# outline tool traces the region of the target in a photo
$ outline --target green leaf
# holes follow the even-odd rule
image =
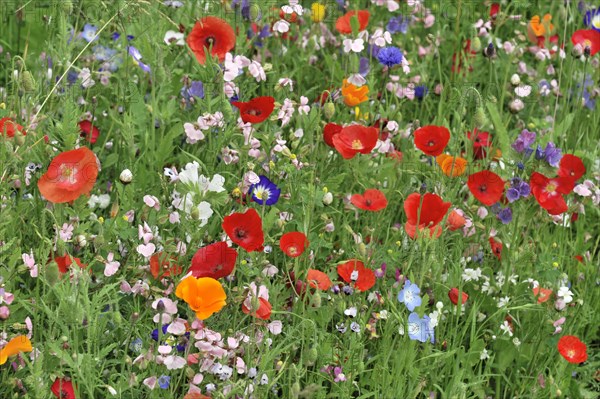
[[[500,148],[503,154],[508,154],[510,147],[510,139],[506,127],[503,123],[500,115],[494,103],[488,102],[486,104],[487,108],[494,126],[496,130],[496,136],[499,148]]]

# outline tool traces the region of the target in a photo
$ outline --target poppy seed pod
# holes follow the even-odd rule
[[[128,169],[124,169],[121,173],[119,177],[120,181],[124,184],[128,184],[132,182],[133,176],[132,172]]]
[[[323,108],[324,114],[327,119],[331,119],[334,116],[335,112],[335,104],[331,102],[328,102],[324,104]]]

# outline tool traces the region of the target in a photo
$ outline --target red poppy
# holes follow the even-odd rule
[[[283,252],[288,256],[293,257],[299,257],[308,247],[309,243],[305,234],[300,232],[290,232],[283,235],[280,240],[280,247]]]
[[[459,289],[457,288],[453,288],[448,292],[448,296],[451,301],[454,305],[458,305],[458,301]],[[469,295],[462,291],[461,296],[461,304],[462,304],[466,303],[467,299],[468,299]]]
[[[577,255],[573,257],[575,258],[574,259],[581,263],[584,263],[584,259],[582,255]]]
[[[371,127],[367,127],[359,125],[351,125],[345,127],[337,134],[332,137],[332,139],[335,149],[346,159],[351,159],[358,153],[369,154],[377,144],[378,136],[378,129]]]
[[[466,61],[473,58],[479,52],[471,50],[471,40],[467,39],[463,50],[458,56],[458,62],[457,59],[457,55],[455,52],[452,57],[452,64],[451,71],[456,73],[460,73],[463,65],[463,60]],[[470,72],[474,71],[472,65],[469,65],[468,71]]]
[[[401,162],[403,158],[403,154],[401,151],[395,150],[393,152],[389,152],[385,155],[388,157],[394,159],[398,162]]]
[[[356,194],[352,195],[350,200],[353,205],[358,208],[363,210],[372,211],[379,211],[387,207],[388,202],[384,194],[380,191],[376,189],[368,189],[362,194]]]
[[[56,378],[54,382],[51,387],[51,391],[57,398],[62,399],[76,399],[73,385],[71,381],[63,378]]]
[[[234,48],[236,40],[235,32],[231,26],[224,20],[216,17],[209,16],[203,18],[196,23],[186,40],[191,49],[194,53],[199,63],[204,65],[206,61],[205,50],[209,49],[212,56],[217,56],[220,62],[224,61],[226,54]]]
[[[272,305],[264,298],[259,297],[258,300],[259,306],[257,310],[252,314],[249,308],[242,302],[242,311],[246,314],[250,314],[255,317],[265,320],[269,320],[272,310]]]
[[[493,254],[501,261],[501,257],[503,248],[503,244],[499,241],[494,238],[495,237],[490,237],[489,239],[489,243]]]
[[[88,120],[84,120],[79,123],[79,128],[81,133],[80,136],[84,138],[89,142],[93,144],[96,142],[100,134],[99,130],[96,126],[92,126],[92,123]]]
[[[427,193],[422,196],[418,193],[412,193],[406,199],[404,203],[404,209],[407,216],[407,221],[405,225],[405,230],[411,238],[415,238],[417,227],[420,231],[424,229],[429,229],[430,236],[436,235],[437,238],[441,233],[441,227],[438,226],[452,204],[449,202],[444,202],[437,194]]]
[[[80,259],[75,257],[70,256],[69,254],[65,254],[65,255],[60,257],[58,256],[53,259],[57,263],[60,274],[64,274],[67,273],[69,268],[74,264],[78,265],[83,270],[87,265],[82,263]]]
[[[455,210],[453,210],[449,215],[446,221],[446,225],[447,225],[449,230],[452,231],[458,230],[464,226],[466,222],[466,218],[459,213]]]
[[[233,242],[239,245],[247,251],[250,252],[258,250],[263,246],[264,240],[264,235],[262,229],[262,221],[259,215],[255,209],[250,208],[244,213],[234,213],[224,218],[222,226],[226,233]]]
[[[331,147],[334,148],[333,137],[338,134],[340,133],[343,128],[343,126],[335,123],[329,123],[325,125],[323,132],[323,137],[326,144]]]
[[[353,284],[356,289],[363,292],[374,286],[376,280],[374,272],[370,269],[365,267],[362,261],[353,259],[337,266],[337,271],[340,277],[346,282],[350,284]]]
[[[478,131],[476,127],[472,132],[467,132],[468,139],[473,142],[473,154],[475,159],[484,159],[487,155],[487,150],[491,145],[491,140],[489,132],[484,132]]]
[[[273,111],[275,106],[275,101],[273,97],[267,96],[257,97],[247,102],[232,102],[231,104],[237,107],[240,111],[240,115],[244,123],[249,123],[254,124],[261,123],[269,117]]]
[[[563,177],[557,177],[550,179],[543,175],[537,172],[533,172],[530,179],[530,185],[532,193],[541,207],[547,210],[550,215],[558,215],[567,211],[568,209],[566,202],[562,194],[566,194],[570,193],[574,186],[574,182],[571,178]]]
[[[318,270],[313,269],[309,269],[307,275],[307,280],[310,287],[324,291],[329,289],[333,285],[328,275]]]
[[[484,170],[479,172],[469,175],[467,184],[471,192],[479,201],[485,205],[490,206],[498,202],[502,197],[504,190],[504,181],[496,173],[486,170]]]
[[[12,120],[8,117],[7,117],[0,119],[0,132],[1,134],[5,134],[10,138],[14,137],[15,131],[19,131],[20,132],[24,135],[26,135],[26,130],[25,132],[24,127],[18,124]]]
[[[585,166],[580,158],[574,155],[566,154],[561,157],[558,173],[557,171],[558,176],[572,179],[575,181],[581,178],[585,174],[586,170]]]
[[[181,267],[173,263],[177,259],[174,255],[169,256],[168,254],[163,252],[159,252],[152,255],[150,259],[150,271],[152,275],[155,279],[160,279],[171,276],[179,275],[182,271]]]
[[[591,56],[595,55],[600,49],[600,32],[592,29],[586,30],[578,30],[573,33],[571,40],[574,45],[580,45],[584,49],[589,48]]]
[[[352,34],[352,29],[351,20],[355,15],[358,20],[359,24],[359,32],[364,30],[367,26],[369,21],[370,15],[369,11],[365,10],[360,10],[356,11],[350,11],[345,14],[337,19],[336,24],[336,29],[342,34]]]
[[[490,12],[489,15],[491,19],[495,19],[497,15],[500,10],[500,4],[498,3],[492,3],[490,8]]]
[[[587,347],[580,339],[575,336],[567,335],[560,338],[558,342],[557,347],[559,352],[568,362],[576,364],[582,363],[586,361],[588,357],[587,352]]]
[[[537,302],[541,304],[549,300],[551,295],[554,292],[550,289],[546,289],[538,286],[534,288],[533,289],[533,293],[536,298],[537,296]]]
[[[92,151],[85,147],[79,149],[63,152],[55,157],[48,166],[48,170],[38,181],[38,187],[42,195],[49,201],[55,203],[64,203],[73,201],[83,194],[88,195],[95,183],[98,173],[98,166],[96,156]]]
[[[230,275],[234,269],[238,254],[235,249],[228,247],[226,242],[221,241],[198,249],[192,259],[192,264],[189,270],[194,277],[210,277],[214,279],[218,279]]]
[[[414,133],[414,142],[417,148],[426,154],[432,156],[437,156],[441,154],[450,140],[450,133],[448,129],[442,126],[429,125],[417,129]]]

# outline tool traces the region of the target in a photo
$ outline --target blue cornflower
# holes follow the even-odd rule
[[[75,84],[77,81],[79,74],[78,72],[72,69],[70,69],[67,74],[67,82],[70,84]],[[57,78],[58,80],[58,77]]]
[[[525,128],[519,135],[518,137],[512,145],[512,148],[519,153],[525,152],[534,142],[536,138],[536,132],[530,132]]]
[[[421,342],[425,342],[430,338],[431,343],[434,343],[434,329],[430,325],[431,321],[430,317],[426,315],[421,319],[417,313],[414,312],[409,315],[408,320],[408,335],[411,340],[417,340]]]
[[[427,87],[423,85],[420,85],[415,87],[414,92],[415,98],[419,99],[417,100],[422,100],[428,93],[428,89]]]
[[[132,46],[128,46],[128,52],[132,57],[135,63],[143,70],[148,73],[150,72],[150,67],[140,61],[142,58],[141,54],[138,49]]]
[[[584,24],[588,27],[594,30],[599,31],[600,31],[600,8],[596,8],[590,10],[586,12],[584,19]]]
[[[161,375],[158,379],[158,383],[161,389],[168,389],[170,384],[170,381],[171,377],[169,376]]]
[[[154,341],[158,341],[158,329],[154,329],[151,334],[151,336]],[[162,327],[162,337],[164,337],[167,332],[167,327],[168,329],[169,324],[164,324]]]
[[[260,181],[256,184],[252,185],[249,190],[252,194],[252,199],[256,202],[261,205],[272,205],[278,202],[281,190],[265,176],[261,174]]]
[[[90,24],[86,24],[84,27],[83,31],[80,33],[80,37],[87,41],[88,43],[93,41],[96,40],[96,33],[98,29],[96,26]]]
[[[381,49],[377,55],[377,58],[380,63],[385,66],[390,67],[397,65],[401,63],[403,58],[403,53],[399,48],[395,47],[386,47]]]
[[[503,209],[498,212],[497,216],[503,224],[507,224],[511,222],[512,220],[512,213],[511,209],[507,207]]]
[[[130,343],[129,347],[132,352],[136,353],[140,353],[143,347],[143,342],[141,338],[136,338]]]
[[[390,19],[385,28],[391,33],[401,33],[406,34],[409,26],[410,17],[405,17],[401,15],[397,15],[399,16]]]
[[[408,278],[405,283],[404,288],[399,292],[398,297],[398,301],[405,304],[408,310],[412,312],[415,308],[421,305],[422,301],[421,297],[419,296],[420,292],[419,288],[416,284],[412,284]]]

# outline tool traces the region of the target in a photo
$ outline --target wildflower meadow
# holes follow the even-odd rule
[[[600,104],[600,2],[596,0],[113,0],[0,0],[0,399],[203,399],[207,398],[372,399],[554,398],[589,399],[600,398]]]

